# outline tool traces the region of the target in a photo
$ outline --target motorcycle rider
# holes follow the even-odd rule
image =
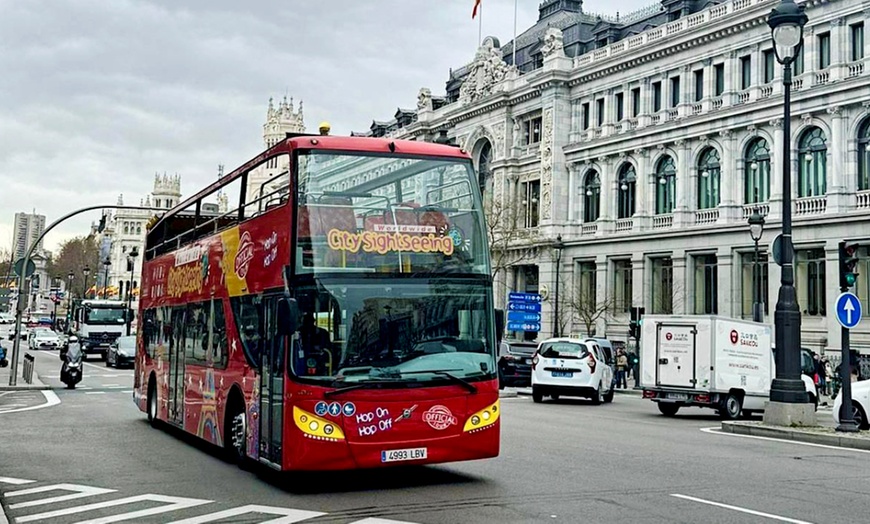
[[[82,353],[79,345],[75,344],[70,346],[66,353],[60,375],[61,381],[65,383],[68,389],[74,389],[76,384],[82,380]]]

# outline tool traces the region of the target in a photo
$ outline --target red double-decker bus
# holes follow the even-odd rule
[[[480,193],[469,155],[455,147],[440,144],[358,137],[291,135],[149,224],[141,287],[134,399],[153,424],[162,421],[228,450],[237,461],[257,461],[279,470],[323,470],[468,460],[498,456],[500,431],[496,353],[497,346],[491,275]]]

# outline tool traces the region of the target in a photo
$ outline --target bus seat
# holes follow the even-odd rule
[[[308,206],[302,205],[298,207],[297,218],[297,234],[299,238],[311,238],[310,212]]]
[[[350,232],[356,232],[356,220],[351,199],[343,197],[323,197],[316,206],[311,207],[312,222],[311,227],[311,235],[326,235],[332,229],[337,229]]]
[[[421,206],[419,204],[412,202],[402,203],[395,206],[393,211],[389,210],[385,212],[384,216],[387,224],[394,224],[393,213],[395,213],[395,224],[400,225],[418,225],[418,218],[415,210]]]
[[[435,229],[435,234],[444,234],[449,228],[450,224],[446,215],[443,211],[429,207],[423,211],[419,218],[419,224],[423,226],[433,226]]]
[[[367,215],[363,217],[363,226],[366,231],[375,231],[375,225],[385,225],[385,220],[383,215]]]

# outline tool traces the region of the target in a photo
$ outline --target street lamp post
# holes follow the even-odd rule
[[[767,21],[771,29],[776,60],[783,66],[784,112],[783,124],[782,195],[782,263],[781,280],[775,312],[776,374],[771,386],[770,399],[772,403],[797,404],[806,403],[808,399],[800,376],[801,314],[797,301],[794,279],[792,231],[792,200],[790,148],[792,63],[801,48],[803,29],[808,19],[802,8],[796,5],[793,0],[783,0],[780,4],[771,11]]]
[[[52,286],[55,290],[54,299],[53,297],[52,329],[57,332],[57,310],[59,298],[58,297],[59,294],[61,277],[55,275]],[[51,296],[51,289],[48,295]]]
[[[759,259],[759,242],[762,236],[765,220],[756,208],[748,220],[751,238],[754,242],[753,284],[753,298],[752,313],[754,322],[763,322],[763,301],[762,274],[760,270]]]
[[[66,333],[69,334],[71,333],[72,318],[72,297],[73,293],[72,282],[75,276],[73,271],[70,271],[67,276],[68,280],[67,290],[68,298],[67,312],[66,329]]]
[[[111,262],[108,256],[104,259],[103,264],[105,269],[104,272],[104,278],[103,285],[104,283],[103,294],[103,298],[104,300],[108,298],[108,273]]]
[[[560,282],[560,269],[562,252],[564,247],[561,235],[558,235],[553,248],[556,262],[554,304],[554,325],[553,336],[557,337],[561,336],[560,322],[559,298]]]
[[[134,246],[129,254],[127,259],[130,272],[130,279],[127,286],[128,290],[127,295],[127,310],[125,314],[127,315],[127,328],[126,332],[127,336],[130,336],[131,332],[132,317],[131,310],[132,309],[133,283],[135,260],[138,256],[138,249]]]
[[[87,293],[88,289],[87,287],[88,277],[90,273],[90,269],[87,264],[82,270],[83,278],[83,285],[82,298],[85,299],[87,298]]]

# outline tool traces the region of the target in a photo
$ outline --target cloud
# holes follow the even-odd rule
[[[234,0],[190,1],[79,0],[75,2],[19,1],[2,1],[0,69],[0,244],[5,246],[15,212],[37,210],[50,222],[77,207],[115,202],[119,193],[135,203],[151,190],[154,172],[181,173],[185,195],[212,181],[221,162],[230,170],[262,150],[262,126],[268,97],[287,94],[305,102],[306,125],[313,131],[321,120],[329,121],[337,135],[368,128],[372,119],[388,120],[398,107],[414,107],[418,88],[425,86],[441,94],[450,68],[463,66],[473,57],[478,41],[478,22],[470,18],[473,0],[388,0],[368,1],[351,0],[238,2]],[[505,43],[512,38],[514,1],[484,0],[483,35],[495,34]],[[50,249],[63,239],[86,233],[98,211],[63,223],[45,242]],[[537,2],[519,6],[519,31],[537,19]]]

